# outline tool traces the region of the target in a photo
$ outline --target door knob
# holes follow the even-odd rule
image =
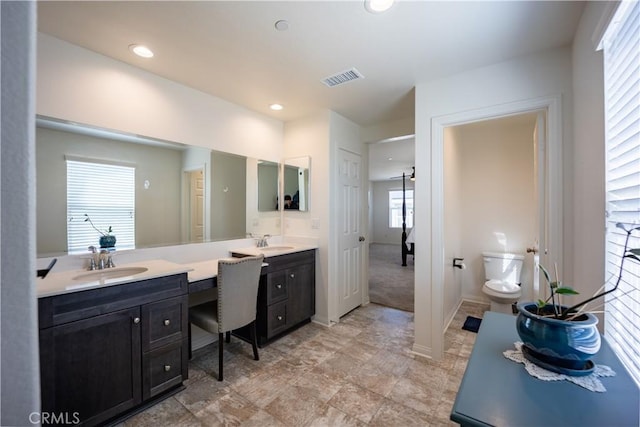
[[[359,236],[359,242],[363,242],[365,241],[365,237],[363,236]]]
[[[527,248],[526,251],[527,253],[531,253],[535,254],[538,253],[538,249],[534,247],[530,247],[532,248]]]

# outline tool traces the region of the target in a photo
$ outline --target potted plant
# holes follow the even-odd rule
[[[99,240],[100,248],[111,248],[115,246],[116,242],[116,237],[112,233],[113,231],[110,225],[107,230],[103,231],[99,230],[93,223],[90,218],[88,214],[85,213],[85,222],[89,222],[94,229],[101,234]]]
[[[539,266],[549,286],[550,296],[544,301],[518,303],[518,314],[516,322],[517,331],[523,343],[522,350],[524,357],[541,367],[552,371],[570,375],[587,375],[593,371],[594,365],[590,358],[600,350],[600,335],[597,329],[598,318],[594,314],[593,309],[587,310],[586,305],[617,290],[623,274],[625,260],[629,259],[640,262],[640,248],[628,249],[630,237],[635,230],[640,230],[640,226],[625,227],[621,222],[615,225],[627,233],[617,279],[614,286],[608,290],[604,290],[605,284],[591,297],[571,306],[562,305],[560,301],[561,295],[578,295],[576,291],[560,282],[556,269],[554,281],[544,266]]]

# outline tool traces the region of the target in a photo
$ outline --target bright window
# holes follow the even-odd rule
[[[135,247],[135,168],[128,166],[67,158],[67,237],[69,254],[80,253],[86,253],[89,246],[99,247],[99,240],[101,232],[105,233],[112,226],[112,233],[116,238],[116,249],[130,249]],[[91,226],[91,222],[99,231]],[[91,221],[87,221],[87,215]]]
[[[402,203],[403,201],[402,190],[389,190],[389,228],[402,228]],[[413,228],[413,190],[406,190],[406,228]]]
[[[640,2],[622,2],[619,7],[603,39],[606,125],[606,156],[607,225],[606,276],[617,278],[626,234],[623,230],[615,227],[619,221],[628,227],[640,224],[640,48]],[[640,385],[640,287],[640,264],[626,259],[621,282],[616,292],[610,295],[605,304],[605,337]],[[637,232],[630,242],[630,248],[640,248],[640,239]],[[613,287],[613,278],[607,286]]]

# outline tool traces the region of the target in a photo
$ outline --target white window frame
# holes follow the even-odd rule
[[[388,190],[388,216],[389,214],[388,222],[389,228],[395,229],[398,228],[402,228],[402,190]],[[413,228],[413,213],[414,191],[413,189],[405,189],[406,211],[406,228]]]
[[[107,233],[108,229],[112,226],[112,235],[116,236],[116,249],[135,249],[135,166],[130,164],[70,156],[66,156],[67,168],[67,249],[69,254],[86,253],[89,246],[99,247],[100,236]]]
[[[617,279],[626,235],[625,231],[616,227],[616,223],[622,222],[627,228],[640,223],[640,54],[637,49],[640,38],[640,4],[636,2],[621,2],[604,36],[601,46],[604,52],[605,118],[606,140],[606,200],[607,204],[606,267],[606,277]],[[640,292],[640,264],[626,259],[620,284],[615,292],[607,296],[605,304],[605,337],[634,379],[640,385]],[[636,231],[630,240],[630,248],[640,248],[640,238]],[[607,289],[613,288],[615,280],[611,279],[607,285]]]

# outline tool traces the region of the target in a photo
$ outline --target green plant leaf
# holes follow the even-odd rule
[[[568,295],[577,295],[580,293],[569,287],[566,287],[562,286],[564,287],[559,287],[555,289],[555,291],[557,294]]]
[[[640,248],[635,248],[633,249],[629,249],[628,252],[630,252],[636,255],[640,256]]]
[[[547,270],[540,264],[539,263],[539,267],[540,269],[543,273],[548,283],[552,283],[551,282],[550,276]]]
[[[625,255],[625,258],[630,258],[638,262],[640,262],[640,257],[634,253],[630,253]]]
[[[546,302],[540,299],[538,299],[538,302],[537,300],[536,304],[538,308],[543,308],[546,304]]]

